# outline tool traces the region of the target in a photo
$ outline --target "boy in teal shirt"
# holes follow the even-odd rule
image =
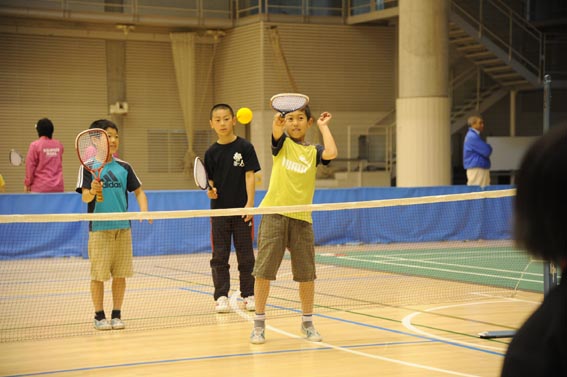
[[[94,327],[98,330],[125,329],[125,325],[121,318],[121,308],[123,303],[127,277],[133,276],[133,256],[130,223],[127,219],[116,221],[93,221],[89,223],[88,255],[91,262],[91,296],[95,310]],[[108,133],[110,151],[109,158],[102,171],[100,181],[93,179],[93,175],[81,165],[76,191],[82,194],[82,201],[88,204],[88,213],[101,213],[126,212],[128,208],[128,192],[134,192],[141,211],[148,211],[148,203],[146,195],[141,186],[141,182],[130,165],[126,162],[112,156],[117,152],[119,145],[118,127],[109,120],[101,119],[92,123],[90,128],[102,128]],[[104,282],[112,278],[113,309],[110,323],[106,318],[103,306],[104,300]],[[104,202],[96,202],[96,194],[103,192]]]

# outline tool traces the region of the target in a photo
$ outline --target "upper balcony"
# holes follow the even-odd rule
[[[255,22],[259,20],[273,22],[293,22],[323,24],[354,24],[364,22],[374,23],[397,16],[397,0],[224,0],[0,0],[0,17],[32,20],[36,19],[79,23],[118,24],[191,30],[200,29],[227,29],[243,23]]]

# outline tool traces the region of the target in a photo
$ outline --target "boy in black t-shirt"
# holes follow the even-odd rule
[[[215,104],[210,111],[210,126],[217,134],[218,140],[206,151],[204,161],[208,175],[211,188],[206,192],[211,201],[211,209],[254,207],[255,179],[254,173],[261,169],[253,145],[246,140],[235,135],[234,128],[236,121],[233,109],[227,104]],[[228,294],[230,287],[229,259],[232,239],[235,247],[240,277],[240,289],[246,310],[255,311],[254,292],[254,278],[252,274],[255,260],[253,250],[253,216],[246,216],[224,216],[211,218],[213,251],[210,263],[215,290],[214,297],[216,304],[216,312],[221,313],[230,312]]]

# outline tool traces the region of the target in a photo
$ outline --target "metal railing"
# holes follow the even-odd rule
[[[238,0],[236,3],[236,14],[237,18],[241,18],[249,16],[262,14],[292,16],[298,16],[306,18],[311,17],[336,17],[344,20],[347,0]]]
[[[25,1],[19,0],[0,0],[0,9],[12,8],[25,9],[29,12],[47,10],[60,12],[65,15],[74,12],[109,13],[120,13],[132,15],[152,15],[186,17],[201,17],[203,16],[230,19],[232,14],[232,1],[227,1],[223,3],[201,0],[182,2],[176,2],[176,6],[165,5],[161,2],[157,0],[129,0],[110,2],[106,0],[29,0]]]
[[[348,6],[349,16],[353,16],[382,10],[397,7],[398,5],[398,0],[348,0]]]
[[[550,75],[556,83],[559,81],[567,81],[567,54],[564,52],[567,51],[567,34],[549,33],[545,34],[546,68],[545,73]]]
[[[474,102],[476,110],[478,110],[485,96],[494,90],[495,86],[499,86],[489,75],[485,73],[477,66],[471,66],[451,79],[451,83],[449,88],[453,106],[452,113],[459,107],[469,103]]]
[[[363,177],[364,173],[373,172],[383,172],[389,176],[390,180],[395,177],[396,165],[396,138],[395,121],[369,127],[364,125],[347,125],[347,144],[346,157],[338,158],[333,161],[334,168],[337,173],[351,174],[355,177],[357,184],[354,186],[362,186],[364,181]],[[389,114],[395,115],[394,109]]]
[[[0,0],[0,15],[36,18],[45,18],[78,21],[116,23],[147,24],[162,26],[198,26],[207,24],[219,27],[232,27],[233,2],[228,0],[224,2],[214,2],[203,0],[199,0],[183,2],[176,2],[174,6],[166,5],[157,0],[128,0],[111,2],[107,0]]]
[[[118,16],[132,23],[141,23],[149,21],[159,21],[166,25],[170,25],[174,22],[170,19],[192,19],[190,26],[214,24],[215,20],[230,20],[262,14],[292,16],[313,17],[331,17],[342,20],[346,18],[348,0],[241,0],[209,1],[205,0],[179,1],[174,2],[170,5],[163,1],[155,0],[126,0],[120,1],[94,0],[0,0],[0,14],[24,16],[29,17],[46,17],[73,20],[77,19],[82,20],[115,21]]]
[[[24,10],[29,16],[34,12],[50,11],[59,13],[62,18],[72,18],[74,12],[98,14],[118,13],[131,16],[132,20],[137,20],[144,16],[166,16],[200,18],[204,17],[211,18],[231,19],[233,14],[238,18],[261,14],[276,14],[298,16],[327,16],[345,18],[347,10],[349,15],[368,13],[372,11],[386,9],[398,6],[398,0],[259,0],[215,1],[197,0],[181,2],[175,2],[175,6],[166,4],[162,1],[156,0],[128,0],[111,2],[106,0],[0,0],[0,6],[4,11],[9,8]]]

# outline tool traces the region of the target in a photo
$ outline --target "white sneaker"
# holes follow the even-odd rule
[[[244,299],[244,303],[246,310],[251,311],[255,311],[255,300],[254,296],[249,296],[245,298]]]
[[[229,301],[227,297],[225,296],[220,296],[216,301],[216,305],[215,309],[217,313],[228,313],[230,310]]]
[[[109,323],[107,319],[98,320],[94,319],[94,328],[98,330],[106,331],[107,330],[111,330],[112,328],[111,324]]]
[[[255,344],[261,344],[265,343],[265,329],[262,327],[254,327],[252,332],[250,336],[250,343]]]
[[[112,329],[117,330],[125,329],[125,325],[123,321],[119,318],[114,318],[112,319],[111,320],[111,325]]]
[[[313,342],[320,342],[322,341],[322,337],[314,327],[314,326],[305,327],[302,323],[301,330],[303,334],[304,334],[306,339]]]

